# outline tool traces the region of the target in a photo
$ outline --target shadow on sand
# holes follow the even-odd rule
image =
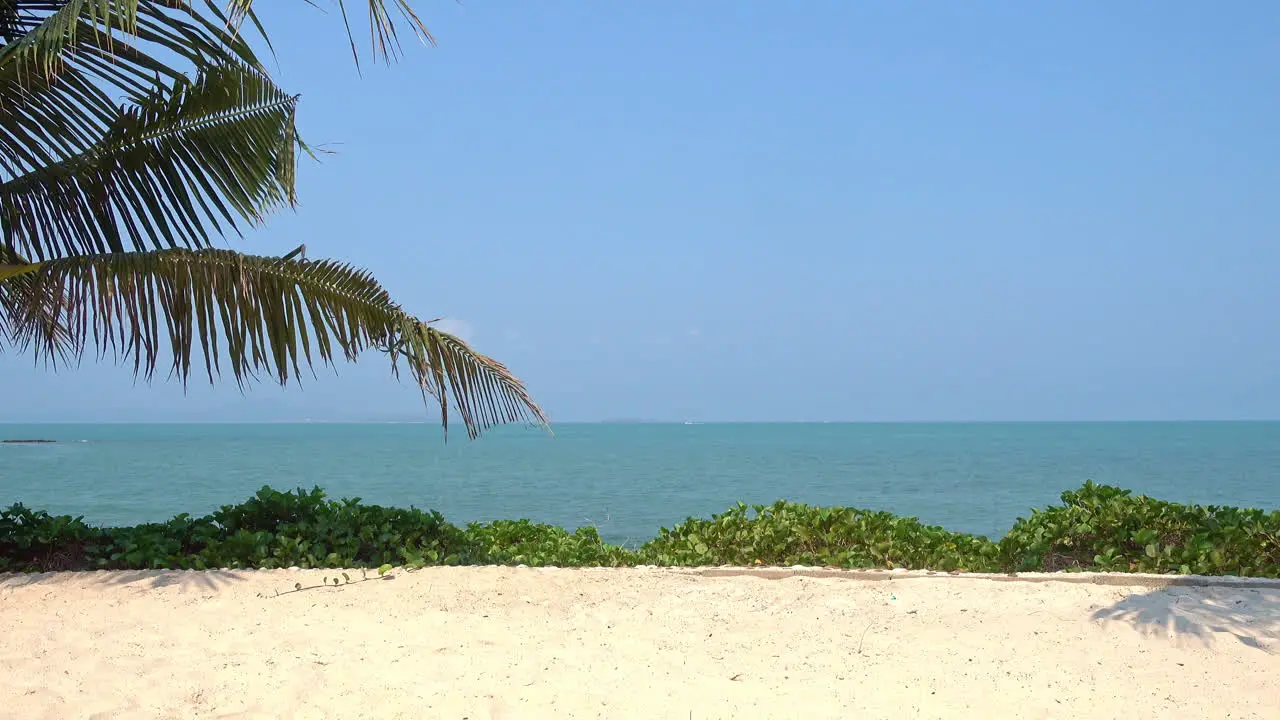
[[[227,570],[183,571],[160,570],[162,571],[120,571],[106,574],[105,582],[115,585],[139,585],[150,588],[177,587],[207,591],[216,591],[246,579],[243,573]]]
[[[1175,586],[1132,595],[1111,606],[1093,612],[1094,620],[1128,623],[1143,634],[1194,639],[1207,645],[1216,637],[1228,635],[1245,645],[1272,654],[1280,652],[1280,590],[1209,587],[1179,587]]]
[[[120,587],[134,587],[142,589],[177,588],[205,593],[217,592],[248,579],[250,574],[273,571],[193,570],[114,570],[110,571],[73,571],[21,574],[0,574],[0,589],[11,589],[33,586],[83,586],[96,583]],[[371,570],[316,569],[303,574],[274,576],[279,583],[261,597],[279,597],[312,590],[335,590],[374,581],[393,581],[397,576],[393,574],[381,575]]]
[[[246,579],[241,572],[226,570],[189,571],[160,570],[145,571],[80,571],[0,575],[0,587],[13,588],[36,585],[83,584],[95,582],[118,586],[136,586],[149,589],[171,587],[208,592],[215,592]]]

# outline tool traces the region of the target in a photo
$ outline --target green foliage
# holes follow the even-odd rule
[[[1003,565],[1014,571],[1098,570],[1103,571],[1280,577],[1280,512],[1217,506],[1183,505],[1131,494],[1128,490],[1087,482],[1082,488],[1061,494],[1062,505],[1033,512],[1030,518],[1020,518],[1000,544]]]
[[[690,519],[671,530],[662,529],[658,537],[648,543],[641,552],[648,561],[660,565],[796,565],[871,568],[925,568],[941,570],[995,571],[998,548],[984,537],[957,533],[889,513],[847,508],[817,507],[780,501],[771,506],[747,506],[743,504],[710,519]]]
[[[461,528],[446,521],[438,512],[365,505],[357,499],[330,500],[320,488],[282,492],[265,487],[250,499],[197,519],[182,514],[167,522],[115,528],[93,528],[77,517],[55,516],[17,504],[0,513],[0,571],[92,569],[323,568],[376,568],[379,576],[398,566],[413,568],[434,565],[620,566],[797,565],[855,568],[897,568],[971,572],[1086,570],[1280,577],[1280,512],[1170,503],[1091,483],[1061,495],[1062,505],[1034,511],[997,543],[984,537],[954,532],[889,513],[839,507],[817,507],[782,501],[766,507],[739,505],[709,519],[691,518],[635,549],[606,544],[593,526],[572,531],[526,520],[473,523]]]
[[[195,567],[377,567],[384,564],[453,564],[463,548],[461,531],[436,512],[361,504],[359,499],[327,500],[322,490],[280,492],[264,487],[250,500],[238,506],[224,506],[209,518],[222,531],[197,554]]]
[[[473,523],[467,526],[465,533],[471,554],[467,556],[468,564],[487,564],[572,567],[577,566],[618,566],[634,564],[633,554],[624,548],[605,544],[594,527],[583,527],[571,533],[560,527],[523,520],[501,520],[485,523]]]
[[[78,569],[86,553],[96,554],[99,546],[109,533],[86,526],[81,517],[53,516],[46,512],[32,510],[19,503],[0,513],[0,571]]]

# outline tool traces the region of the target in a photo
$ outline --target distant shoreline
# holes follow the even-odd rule
[[[1027,425],[1227,425],[1280,423],[1280,418],[1270,419],[1173,419],[1163,420],[1141,419],[1109,420],[694,420],[693,425],[735,426],[787,425],[886,426]],[[137,426],[190,425],[438,425],[437,420],[190,420],[74,420],[0,421],[0,427],[132,425]],[[625,425],[668,425],[673,426],[690,424],[689,420],[609,420],[552,421],[553,427],[574,426]],[[518,423],[500,427],[517,428]]]

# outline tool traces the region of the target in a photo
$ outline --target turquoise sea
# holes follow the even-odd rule
[[[641,541],[689,516],[708,516],[737,502],[766,503],[782,498],[809,503],[885,509],[957,530],[999,536],[1031,508],[1055,502],[1060,492],[1091,479],[1174,501],[1280,508],[1280,422],[1234,423],[669,424],[558,424],[554,438],[529,428],[503,428],[474,442],[454,433],[445,444],[438,426],[422,424],[0,425],[0,439],[56,439],[49,445],[0,445],[0,505],[16,502],[105,524],[161,521],[181,512],[200,514],[245,499],[265,483],[281,490],[319,485],[336,497],[358,496],[371,503],[436,508],[453,522],[524,517],[571,527],[594,523],[610,541]]]

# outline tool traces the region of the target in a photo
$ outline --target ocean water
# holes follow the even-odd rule
[[[555,438],[529,428],[503,428],[474,442],[457,433],[446,444],[438,427],[424,424],[0,425],[0,439],[53,439],[65,442],[46,445],[0,444],[0,505],[18,502],[102,524],[161,521],[183,511],[201,515],[223,504],[239,502],[265,484],[280,489],[321,486],[333,497],[358,497],[372,503],[437,509],[453,522],[524,517],[572,528],[593,523],[609,541],[642,541],[690,516],[709,516],[738,502],[768,503],[780,498],[815,504],[885,509],[958,530],[998,537],[1031,508],[1056,502],[1060,493],[1091,479],[1174,501],[1280,508],[1280,423],[1260,423],[704,424],[570,424],[557,426]]]

